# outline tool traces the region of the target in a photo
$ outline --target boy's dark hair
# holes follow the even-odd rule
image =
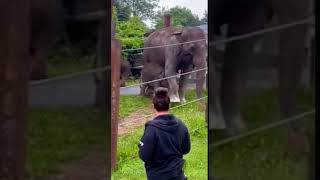
[[[155,93],[153,99],[153,104],[155,109],[159,112],[164,111],[168,111],[170,107],[170,99],[168,95],[168,90],[167,88],[159,87],[155,90]]]

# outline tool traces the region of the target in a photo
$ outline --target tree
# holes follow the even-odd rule
[[[159,0],[118,0],[117,4],[118,4],[119,8],[118,13],[119,15],[123,15],[123,17],[132,16],[137,16],[141,18],[143,20],[151,19],[154,17],[155,13],[154,14],[154,9],[158,7]]]
[[[206,10],[204,13],[204,16],[201,20],[201,21],[203,24],[207,24],[208,22],[208,13]]]
[[[204,23],[202,23],[197,15],[192,14],[191,10],[185,7],[176,6],[166,11],[165,9],[159,10],[154,21],[154,24],[156,28],[160,28],[164,26],[163,23],[163,17],[165,13],[167,13],[171,15],[172,21],[172,25],[175,26],[198,26]]]
[[[116,25],[116,38],[120,41],[123,48],[124,49],[132,49],[139,48],[143,47],[144,43],[144,35],[148,30],[147,26],[145,25],[139,17],[133,16],[135,17],[131,17],[128,21],[118,21]],[[132,51],[130,52],[123,52],[124,56],[126,56],[130,53],[137,53],[140,51]]]
[[[129,7],[123,6],[124,5],[119,2],[121,1],[116,1],[115,4],[115,6],[113,7],[116,12],[117,20],[122,21],[128,21],[130,17],[131,13],[131,11]]]

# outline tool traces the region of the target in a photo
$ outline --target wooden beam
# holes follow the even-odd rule
[[[167,27],[171,27],[171,18],[170,14],[165,14],[164,17],[164,26]]]
[[[112,88],[111,86],[112,93],[112,97],[111,95],[112,101],[112,106],[111,136],[111,162],[112,168],[113,170],[116,166],[117,147],[118,127],[118,122],[119,106],[120,86],[120,78],[119,80],[120,74],[120,66],[121,52],[121,48],[120,44],[117,40],[113,39],[112,42],[111,47],[111,54],[112,58],[111,63],[111,68]]]
[[[2,0],[0,3],[0,21],[1,25],[0,32],[0,180],[21,180],[25,179],[25,163],[27,119],[27,110],[28,104],[27,99],[28,95],[27,91],[28,87],[27,83],[29,75],[28,73],[29,43],[29,33],[30,27],[29,19],[30,15],[29,8],[29,0]]]

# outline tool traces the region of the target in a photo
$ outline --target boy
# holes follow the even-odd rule
[[[184,124],[177,118],[168,112],[170,107],[170,99],[168,95],[168,89],[160,87],[156,89],[155,94],[153,98],[153,105],[157,112],[157,116],[153,120],[146,123],[145,127],[145,131],[143,136],[138,146],[139,148],[139,157],[144,161],[148,180],[183,180],[187,179],[184,174],[183,169],[185,161],[182,156],[189,153],[191,145],[190,142],[190,138],[188,130]]]

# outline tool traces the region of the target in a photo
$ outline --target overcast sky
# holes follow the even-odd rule
[[[193,13],[197,15],[201,18],[202,18],[204,13],[207,9],[207,1],[209,0],[160,0],[159,7],[171,8],[178,5],[181,6],[183,6],[189,8],[192,12]]]
[[[209,0],[160,0],[159,7],[160,5],[160,10],[163,6],[164,7],[167,9],[171,8],[178,5],[184,7],[189,8],[192,12],[194,14],[198,15],[200,19],[201,18],[202,18],[204,13],[207,9],[207,1]],[[151,23],[147,21],[146,23],[149,27],[151,24]]]

